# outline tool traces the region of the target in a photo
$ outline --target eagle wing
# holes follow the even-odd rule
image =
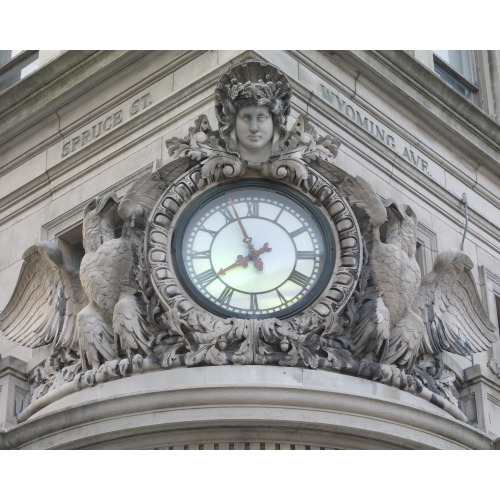
[[[134,182],[121,201],[118,208],[118,215],[125,221],[132,220],[139,217],[147,216],[152,209],[157,200],[161,194],[167,187],[164,182],[156,172],[147,172],[142,175]]]
[[[457,250],[449,250],[438,255],[436,262],[432,271],[424,277],[412,307],[424,321],[426,328],[423,334],[423,352],[435,354],[444,350],[461,355],[468,355],[488,349],[492,343],[498,340],[495,328],[489,319],[481,303],[471,270],[473,266],[472,262],[467,255]]]
[[[340,191],[347,199],[349,203],[354,208],[363,236],[367,237],[366,233],[374,228],[379,228],[387,219],[387,210],[382,200],[369,183],[360,177],[353,177],[347,174],[339,188]]]
[[[48,242],[42,242],[28,248],[23,255],[23,263],[17,283],[10,301],[0,315],[0,328],[6,337],[26,347],[34,348],[53,343],[55,348],[78,348],[78,337],[76,319],[78,312],[86,305],[87,301],[80,283],[78,272],[71,267],[64,264],[61,251],[56,245]]]

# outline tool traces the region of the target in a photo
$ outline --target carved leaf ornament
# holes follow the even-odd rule
[[[226,177],[226,164],[222,161],[210,170],[201,165],[193,168],[174,182],[158,201],[151,214],[149,230],[146,236],[146,251],[149,275],[163,311],[157,321],[162,324],[169,325],[169,330],[184,341],[176,343],[173,349],[171,345],[159,346],[156,351],[164,366],[199,363],[220,364],[238,362],[245,363],[262,363],[277,362],[284,365],[297,365],[318,367],[320,356],[318,352],[328,336],[333,335],[337,317],[343,310],[356,286],[362,260],[361,239],[354,214],[335,188],[320,175],[316,173],[305,164],[298,167],[291,161],[282,160],[276,170],[263,168],[260,176],[267,179],[277,178],[288,190],[298,190],[316,204],[321,206],[328,217],[334,235],[337,252],[332,276],[327,288],[313,306],[288,319],[269,318],[261,320],[238,318],[221,318],[203,309],[183,290],[172,264],[171,248],[173,233],[179,218],[194,199],[204,196],[210,189],[234,177],[234,170]]]
[[[8,338],[28,346],[53,345],[52,354],[43,367],[37,366],[32,377],[31,405],[19,416],[21,422],[49,402],[58,391],[66,392],[150,369],[232,364],[269,364],[332,370],[388,384],[427,399],[461,420],[467,420],[459,408],[455,375],[444,369],[441,354],[445,350],[465,355],[487,349],[496,339],[493,326],[482,309],[470,270],[473,264],[462,252],[449,251],[439,255],[434,270],[420,281],[411,243],[415,238],[416,218],[410,208],[392,201],[385,203],[365,180],[349,176],[333,164],[341,143],[336,137],[320,136],[302,115],[288,132],[285,127],[292,94],[285,76],[276,68],[254,60],[233,67],[220,79],[216,92],[219,129],[213,132],[205,114],[199,117],[185,138],[165,141],[173,162],[158,171],[141,176],[127,192],[116,212],[124,223],[121,238],[114,238],[110,207],[118,201],[114,192],[91,203],[86,211],[88,232],[83,245],[89,247],[85,270],[79,274],[65,265],[53,244],[41,244],[28,250],[12,300],[0,315],[0,326]],[[234,190],[246,185],[271,186],[282,196],[299,201],[316,213],[330,246],[325,246],[327,266],[298,305],[277,307],[277,314],[232,314],[230,309],[218,309],[191,291],[181,272],[176,235],[192,210],[221,190]],[[246,162],[238,153],[234,140],[235,99],[242,98],[247,105],[268,106],[274,113],[274,143],[268,161]],[[261,271],[267,260],[258,256],[273,249],[265,245],[257,251],[247,234],[248,256],[234,255],[219,272],[202,279],[213,279],[238,265]],[[409,291],[395,303],[398,283],[404,283]],[[113,277],[114,292],[101,281],[106,272]],[[119,250],[128,267],[121,269],[113,255]],[[381,241],[379,228],[388,220],[387,241]],[[173,181],[163,182],[173,170],[184,172]],[[27,307],[38,312],[25,318],[19,312]],[[307,283],[303,275],[291,273],[298,284]],[[117,296],[109,307],[99,297],[111,298]],[[221,292],[220,300],[229,299],[230,289]],[[257,301],[250,293],[250,305],[258,310]],[[395,276],[388,274],[386,261],[391,264]],[[116,315],[112,321],[106,307]],[[275,297],[283,298],[277,287]],[[403,233],[404,239],[391,237]],[[96,267],[105,264],[105,272]]]

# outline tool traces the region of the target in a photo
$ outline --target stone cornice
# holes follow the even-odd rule
[[[405,74],[408,78],[422,86],[423,88],[447,107],[449,112],[455,115],[467,125],[471,125],[479,132],[484,135],[484,139],[498,148],[498,144],[500,144],[500,124],[494,120],[480,108],[471,101],[453,89],[425,66],[404,51],[378,51],[376,52],[390,62]]]
[[[428,113],[432,114],[432,122],[440,125],[438,130],[482,164],[496,176],[500,176],[500,125],[474,104],[454,90],[425,66],[404,51],[348,51],[335,53],[343,60],[358,70],[363,69],[363,76],[385,89],[396,99],[418,116],[430,123]],[[457,134],[463,139],[461,145],[457,138]]]
[[[135,439],[135,446],[140,446],[141,437],[147,438],[153,432],[158,436],[181,431],[188,436],[193,429],[218,430],[223,433],[226,428],[251,427],[257,432],[260,428],[311,431],[321,432],[324,438],[331,443],[338,437],[361,439],[361,447],[427,449],[490,449],[492,441],[486,434],[466,424],[456,421],[434,406],[412,395],[372,382],[334,373],[296,368],[267,366],[220,366],[158,371],[102,384],[59,400],[25,422],[9,429],[0,435],[0,449],[70,449],[112,446],[121,440],[126,445]]]
[[[118,141],[122,140],[125,132],[128,136],[136,131],[141,132],[134,140],[127,143],[127,147],[129,148],[155,134],[174,120],[178,120],[189,114],[190,109],[184,109],[169,121],[158,124],[153,129],[147,130],[148,125],[155,122],[160,117],[189,102],[193,95],[199,95],[214,88],[221,71],[225,70],[235,61],[231,61],[213,69],[202,78],[197,80],[167,96],[128,122],[125,127],[113,131],[68,158],[62,160],[48,168],[45,174],[28,184],[11,193],[6,197],[0,200],[0,211],[4,213],[3,220],[8,220],[17,213],[17,208],[20,204],[19,200],[23,200],[22,205],[24,211],[27,207],[26,198],[32,189],[46,186],[47,192],[51,192],[51,184],[60,176],[76,167],[87,160],[89,156],[95,155],[105,150]],[[168,71],[174,71],[177,66],[185,63],[201,52],[190,52],[176,59],[173,66],[169,66],[153,76],[155,80],[159,79]],[[92,168],[96,169],[104,162],[108,162],[120,152],[114,150],[111,154],[100,160],[93,163]],[[32,155],[46,148],[54,142],[53,138],[47,143],[40,144],[36,149],[28,152]],[[0,172],[3,168],[7,171],[17,166],[19,159],[8,165],[0,166]],[[150,77],[146,82],[142,81],[136,86],[141,88],[153,82]],[[244,52],[236,59],[241,60],[252,55],[252,52]],[[205,102],[214,101],[211,94]],[[31,205],[41,200],[33,198]],[[73,124],[72,129],[76,129],[79,124]],[[116,100],[124,99],[121,94]],[[76,179],[73,175],[71,182]],[[2,118],[0,114],[0,128]],[[100,69],[96,69],[97,74]],[[68,134],[72,131],[68,130]]]
[[[195,93],[201,94],[213,86],[222,67],[218,67],[208,73],[201,81],[194,82],[183,89],[174,93],[126,125],[128,134],[146,126],[159,116],[171,110],[174,105],[178,106],[189,99]],[[104,51],[98,53],[91,52],[75,69],[64,74],[61,78],[71,80],[71,85],[78,89],[84,75],[94,75],[94,84],[96,78],[102,79],[112,71],[126,64],[135,53],[128,53],[111,55]],[[428,93],[436,87],[441,88],[440,92],[446,95],[452,100],[458,100],[464,109],[460,108],[463,113],[467,112],[478,117],[477,121],[482,121],[484,127],[489,124],[493,128],[499,129],[499,126],[477,107],[451,89],[430,71],[404,52],[390,52],[390,57],[407,61],[412,68],[411,71],[419,76],[419,80],[427,81]],[[83,150],[51,167],[47,172],[47,176],[36,180],[32,184],[40,188],[40,181],[48,186],[59,176],[86,160],[89,155],[94,155],[122,138],[123,130],[117,130],[99,140],[96,144],[90,145]],[[44,109],[39,112],[45,117],[57,107],[68,100],[66,95],[58,96],[53,83],[45,87],[42,83],[38,84],[38,93],[49,93],[51,97],[46,100],[46,108],[50,108],[50,112]],[[7,217],[11,217],[15,212],[16,199],[26,198],[29,191],[30,185],[28,184],[1,201],[2,210]],[[436,185],[435,188],[439,195],[445,202],[445,206],[441,212],[445,215],[461,209],[460,201],[451,196],[443,187]],[[388,59],[384,59],[386,52],[362,52],[365,63],[367,76],[373,72],[372,67],[374,57],[388,65],[393,75],[395,71],[393,63],[387,63]],[[496,226],[470,208],[471,219],[476,221],[491,238],[497,238],[498,230]],[[5,125],[2,121],[4,116],[15,108],[22,114],[30,108],[30,104],[25,104],[21,102],[18,109],[15,104],[2,113],[0,107],[0,142],[2,141],[1,130]],[[296,81],[292,79],[292,84],[298,95],[302,94],[302,99],[306,99],[310,91]],[[417,173],[409,171],[414,181],[421,184],[425,188],[426,179]],[[64,57],[83,57],[81,52],[74,54],[73,52],[65,53],[58,57],[57,61],[62,58],[66,65],[70,65]],[[159,128],[157,127],[140,136],[135,142],[157,133]],[[306,53],[294,52],[290,53],[300,61],[305,59],[309,60]],[[28,121],[32,122],[34,118],[30,116],[28,120],[18,119],[15,113],[14,117],[24,127]],[[361,53],[342,52],[342,57],[350,58],[354,54],[359,58]],[[243,59],[253,54],[250,50],[239,55],[236,59]],[[384,75],[385,81],[384,85],[390,85],[391,79],[387,77],[388,71],[386,66]],[[409,86],[410,81],[401,70],[397,70],[398,75],[405,78]],[[30,156],[48,145],[40,144],[36,151],[29,151]],[[18,95],[20,91],[15,84],[8,92],[16,90],[13,95]],[[454,132],[448,122],[444,120],[443,127],[450,129],[450,133]],[[18,159],[10,165],[2,166],[8,169],[12,168],[18,163]],[[110,156],[93,165],[94,169],[103,161],[110,161]],[[42,67],[39,71],[54,64],[53,61]],[[486,241],[483,236],[473,231],[482,241]],[[315,99],[311,98],[309,105],[315,105]],[[377,143],[376,148],[379,153],[383,152]],[[482,192],[480,193],[493,202],[489,196]],[[457,169],[453,167],[453,174],[457,174]],[[422,76],[423,68],[427,74]],[[264,53],[258,57],[266,57]],[[422,106],[420,106],[420,114],[422,114]],[[446,165],[447,169],[454,166]],[[180,56],[179,61],[185,60]],[[491,165],[491,156],[488,161]],[[465,115],[461,119],[466,120]],[[315,107],[320,109],[319,104]],[[159,78],[161,74],[154,77]],[[52,137],[50,143],[54,142]],[[475,185],[473,189],[478,190]],[[437,96],[433,99],[437,101]],[[189,111],[184,111],[183,115]],[[165,126],[164,122],[161,127]]]
[[[26,363],[18,358],[11,356],[7,356],[0,359],[0,378],[9,375],[15,376],[17,378],[23,380],[27,380],[26,369]]]
[[[61,106],[69,102],[77,93],[81,93],[83,89],[91,87],[95,82],[95,77],[104,78],[121,67],[128,64],[142,55],[143,51],[66,51],[5,91],[0,96],[0,144],[4,143],[25,129],[44,118]]]
[[[416,183],[416,187],[404,184],[405,189],[410,190],[416,198],[421,199],[424,204],[428,203],[426,196],[430,179],[417,170],[404,168],[402,160],[395,155],[390,150],[371,138],[349,120],[338,115],[339,121],[335,123],[336,126],[354,135],[356,139],[382,157],[394,168],[400,169]],[[450,220],[453,224],[457,224],[457,217],[461,222],[463,215],[463,206],[460,198],[449,192],[444,186],[432,180],[434,193],[441,201],[433,206],[443,218]],[[500,238],[500,230],[496,224],[469,206],[469,217],[471,222],[478,226],[479,230],[476,230],[474,226],[469,227],[469,235],[477,238],[483,243],[493,249],[497,248],[494,243]],[[301,99],[302,108],[313,109],[318,116],[324,115],[327,121],[329,116],[325,113],[322,98],[310,93],[310,90],[291,78],[295,100]],[[449,162],[443,163],[443,159],[438,157],[431,150],[424,150],[428,156],[468,186],[493,204],[498,203],[498,198],[483,189],[477,183],[465,178],[458,168]],[[309,64],[313,63],[305,54],[293,52],[293,56],[302,62]],[[317,66],[313,68],[325,81],[331,83],[328,73]],[[369,165],[374,162],[372,156],[365,153],[361,150],[356,151]],[[375,115],[375,110],[364,102],[362,106]],[[324,127],[326,124],[312,119],[315,126]],[[347,94],[348,90],[337,83],[334,84]],[[395,182],[404,183],[401,179],[394,178]],[[343,143],[347,141],[346,136],[343,136]],[[423,143],[419,143],[418,147],[423,148]],[[329,132],[334,132],[330,127]]]

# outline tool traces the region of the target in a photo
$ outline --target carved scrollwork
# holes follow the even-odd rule
[[[333,370],[391,385],[426,398],[462,420],[453,373],[443,370],[440,354],[444,349],[462,355],[483,351],[497,338],[481,305],[471,272],[472,262],[462,253],[451,251],[439,254],[434,270],[420,282],[420,270],[415,260],[416,216],[409,206],[381,198],[366,180],[351,177],[333,164],[341,143],[337,138],[319,135],[305,117],[300,115],[289,132],[285,121],[290,112],[291,89],[286,76],[273,66],[252,60],[232,67],[219,81],[216,91],[218,130],[212,130],[206,115],[200,115],[186,137],[166,140],[167,150],[176,163],[138,178],[118,206],[115,192],[91,202],[86,209],[86,257],[79,274],[64,264],[59,252],[46,243],[31,248],[24,257],[23,272],[10,305],[0,315],[0,325],[8,337],[32,347],[53,343],[51,358],[36,368],[31,377],[30,414],[57,390],[74,390],[152,369],[186,366],[237,364],[269,364]],[[280,317],[223,317],[207,310],[184,290],[172,259],[173,234],[184,211],[213,188],[248,179],[278,183],[283,190],[308,199],[325,218],[332,250],[332,275],[315,284],[322,290]],[[116,239],[112,223],[114,209],[124,224],[120,237]],[[26,321],[22,313],[28,302],[38,313]],[[488,365],[495,375],[500,376],[498,364],[493,358]],[[380,227],[387,222],[385,241],[381,240]],[[251,132],[249,122],[261,119]],[[176,171],[185,172],[171,183]]]
[[[277,179],[284,179],[292,172],[297,179],[305,180],[309,176],[307,166],[312,162],[319,160],[332,163],[338,152],[340,141],[336,138],[329,136],[319,136],[313,127],[305,116],[300,115],[292,128],[286,135],[280,147],[279,153],[273,157],[269,163],[261,163],[251,165],[261,170],[262,175]],[[206,116],[202,114],[195,122],[194,126],[189,129],[189,135],[182,139],[174,138],[166,140],[166,145],[170,156],[174,159],[187,157],[199,162],[203,167],[201,171],[203,178],[218,177],[234,178],[244,176],[247,170],[248,162],[242,160],[239,153],[232,150],[220,136],[219,131],[213,132]]]
[[[329,136],[323,137],[318,135],[305,116],[300,115],[292,128],[288,133],[284,141],[280,157],[272,162],[269,168],[269,173],[271,177],[280,178],[285,178],[289,169],[293,170],[297,178],[304,179],[308,178],[308,173],[307,168],[308,164],[317,160],[321,160],[332,163],[338,152],[340,145],[340,141],[336,138]]]
[[[218,317],[195,304],[181,287],[172,264],[170,244],[177,219],[191,200],[224,181],[224,171],[206,174],[200,164],[178,179],[161,197],[152,212],[145,247],[148,270],[152,285],[159,300],[155,307],[161,309],[159,316],[168,330],[155,349],[155,356],[162,366],[240,363],[273,364],[296,366],[343,368],[353,365],[349,342],[335,339],[342,331],[340,317],[357,284],[362,260],[361,240],[355,217],[349,206],[334,187],[320,175],[307,166],[303,167],[307,176],[293,168],[286,168],[286,176],[280,180],[291,189],[297,189],[322,208],[334,233],[336,253],[333,275],[326,289],[311,306],[290,319],[243,319]],[[284,160],[285,167],[291,165]]]

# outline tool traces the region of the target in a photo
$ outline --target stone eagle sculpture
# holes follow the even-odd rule
[[[318,134],[306,116],[299,116],[290,131],[285,128],[292,94],[286,78],[278,69],[254,60],[233,66],[219,81],[216,92],[218,131],[211,128],[206,115],[201,115],[184,139],[172,138],[165,142],[172,161],[155,172],[145,173],[132,185],[119,204],[116,192],[95,198],[84,208],[83,239],[85,254],[79,272],[63,263],[61,251],[52,243],[41,243],[26,250],[18,283],[9,304],[0,315],[0,327],[8,338],[30,348],[51,344],[53,350],[43,370],[36,366],[32,401],[42,400],[21,418],[26,418],[49,400],[41,396],[65,383],[68,391],[149,369],[228,364],[269,364],[327,369],[367,378],[419,394],[465,421],[453,388],[442,376],[444,363],[439,355],[444,351],[465,355],[486,350],[496,340],[495,329],[482,308],[471,271],[472,263],[465,254],[452,250],[439,254],[432,272],[422,278],[416,259],[417,218],[411,207],[391,199],[383,200],[366,180],[351,176],[333,164],[341,143],[337,138]],[[305,195],[330,215],[329,226],[339,240],[335,250],[338,267],[317,301],[290,317],[251,319],[216,316],[185,293],[172,264],[172,239],[183,210],[204,190],[245,177],[272,180]],[[246,143],[250,127],[243,126],[237,115],[243,109],[253,117],[263,107],[267,141],[255,151]],[[116,221],[124,221],[120,236],[116,234]]]
[[[149,212],[163,186],[152,173],[146,173],[135,182],[119,204],[117,196],[114,192],[91,201],[84,210],[83,229],[83,242],[85,253],[81,264],[80,273],[63,262],[61,250],[54,244],[43,242],[29,248],[23,255],[24,262],[11,300],[0,316],[0,326],[6,337],[22,345],[33,348],[52,343],[52,358],[58,357],[62,364],[66,364],[69,356],[77,357],[79,351],[83,369],[96,368],[106,361],[113,360],[124,355],[131,357],[135,353],[146,355],[150,353],[153,338],[143,318],[144,314],[139,285],[135,274],[138,264],[138,249]],[[115,237],[114,222],[117,218],[124,221],[121,236]]]
[[[35,348],[52,343],[53,351],[66,355],[79,349],[79,341],[77,323],[77,316],[87,302],[77,271],[63,262],[62,252],[56,245],[46,242],[41,242],[28,248],[23,255],[23,262],[18,281],[10,301],[0,315],[0,326],[6,337],[26,347]]]
[[[495,328],[482,307],[471,271],[473,265],[469,257],[457,250],[449,250],[438,255],[433,270],[422,279],[420,269],[416,261],[417,221],[416,215],[408,205],[401,205],[391,199],[384,202],[367,182],[360,178],[347,176],[339,187],[355,210],[365,242],[369,258],[365,272],[366,290],[352,333],[352,339],[358,355],[403,369],[411,374],[420,355],[427,354],[437,355],[444,351],[466,355],[486,350],[496,339]],[[381,235],[381,229],[386,222],[386,229],[384,241]]]

